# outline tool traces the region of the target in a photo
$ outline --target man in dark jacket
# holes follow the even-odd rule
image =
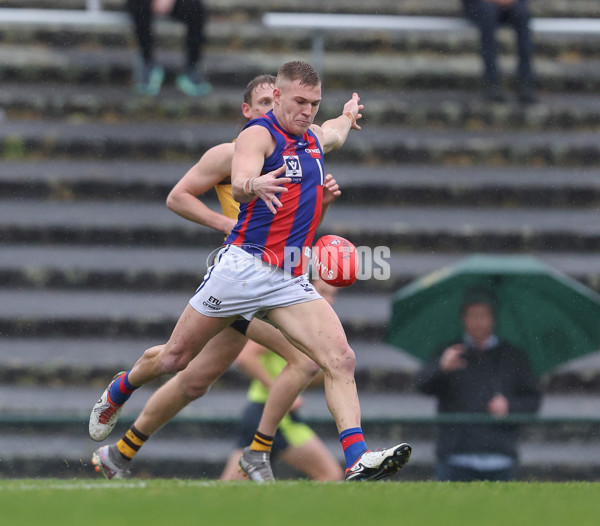
[[[417,387],[420,391],[438,397],[438,413],[474,413],[491,415],[499,420],[511,413],[535,413],[540,406],[540,392],[530,364],[524,352],[507,342],[499,340],[493,333],[496,308],[495,298],[487,290],[467,292],[461,310],[462,321],[465,331],[462,341],[443,348],[434,354],[421,372],[417,380]],[[436,475],[439,480],[466,481],[479,480],[509,480],[514,478],[517,459],[517,427],[513,424],[492,423],[488,424],[444,424],[440,426],[437,447],[437,464]]]

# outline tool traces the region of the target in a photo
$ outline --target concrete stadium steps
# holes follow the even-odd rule
[[[101,391],[116,372],[130,368],[146,349],[166,339],[158,336],[152,341],[147,334],[128,338],[117,335],[107,337],[86,334],[76,337],[70,334],[52,337],[37,337],[26,333],[23,337],[1,337],[0,345],[11,353],[0,356],[0,382],[4,386],[69,388],[80,386],[94,386]],[[356,354],[357,359],[355,376],[360,392],[407,395],[414,395],[414,378],[423,364],[420,360],[401,350],[377,340],[350,335],[350,343]],[[597,395],[600,385],[600,352],[594,352],[571,361],[546,374],[541,380],[546,395],[554,396],[561,395],[568,397],[577,394]],[[216,390],[242,389],[248,385],[248,378],[234,365],[220,378]],[[568,401],[564,405],[565,412],[569,414]],[[166,378],[150,385],[160,385]]]
[[[97,444],[86,437],[89,410],[114,372],[130,366],[146,347],[165,340],[205,269],[209,250],[222,244],[222,236],[182,220],[166,209],[163,201],[172,186],[210,145],[236,137],[242,87],[255,74],[274,71],[291,58],[311,59],[310,37],[295,31],[262,31],[259,19],[264,11],[297,10],[285,0],[205,0],[211,11],[206,62],[214,93],[194,100],[178,93],[171,84],[182,60],[180,25],[162,24],[159,59],[168,65],[166,84],[156,99],[132,95],[131,73],[136,51],[131,34],[118,30],[87,31],[35,26],[16,29],[0,25],[0,114],[0,363],[0,476],[95,476],[88,461]],[[357,355],[357,377],[366,434],[374,447],[407,440],[415,446],[413,459],[399,477],[418,480],[433,477],[433,427],[403,420],[434,416],[434,400],[414,393],[413,380],[421,362],[383,343],[393,291],[415,278],[473,253],[530,253],[600,292],[600,231],[595,217],[598,205],[600,55],[595,37],[537,37],[536,67],[540,82],[540,104],[524,107],[513,102],[491,106],[479,98],[481,63],[474,34],[384,35],[365,33],[328,35],[324,68],[324,96],[318,122],[336,116],[354,89],[367,105],[362,133],[352,133],[344,149],[329,155],[326,168],[339,178],[344,194],[330,211],[319,233],[343,234],[359,246],[391,246],[389,281],[364,280],[341,292],[336,306]],[[541,379],[545,394],[542,415],[590,418],[587,423],[523,428],[521,480],[600,480],[597,443],[600,351],[566,364]],[[193,404],[149,442],[136,462],[135,473],[142,476],[218,476],[230,448],[247,381],[235,367],[226,373],[206,398]],[[303,9],[314,11],[460,16],[460,0],[361,1],[357,0],[305,1]],[[333,424],[320,391],[309,391],[303,412],[337,456],[341,454]],[[597,0],[532,0],[534,16],[600,16]],[[81,8],[85,0],[4,0],[3,7]],[[123,412],[117,435],[135,418],[159,381],[138,391]],[[513,34],[501,33],[501,65],[510,86],[515,63]],[[103,0],[107,9],[122,9],[122,0]]]
[[[64,429],[83,427],[87,439],[87,424],[91,407],[100,394],[96,385],[63,387],[41,386],[19,386],[9,385],[0,387],[2,416],[0,422],[1,430],[33,428],[42,431],[55,426],[55,422],[61,422]],[[365,426],[374,432],[402,433],[398,426],[413,425],[412,437],[431,437],[428,420],[436,416],[436,403],[434,398],[419,394],[403,393],[365,392],[361,399]],[[246,392],[242,389],[220,389],[218,383],[207,395],[191,403],[176,416],[160,433],[168,436],[183,430],[192,430],[198,438],[210,438],[215,431],[205,427],[205,422],[212,422],[216,426],[228,428],[235,423],[246,402]],[[554,439],[565,438],[575,434],[577,425],[586,426],[597,426],[600,413],[596,395],[576,394],[549,394],[544,397],[538,416],[543,420],[565,417],[563,428],[555,432]],[[321,432],[325,438],[336,433],[333,420],[327,408],[323,390],[311,389],[303,393],[304,403],[300,411],[303,418]],[[137,391],[124,407],[114,433],[119,433],[125,430],[138,415],[158,385],[145,385]],[[543,436],[544,431],[529,430],[530,424],[525,424],[531,437]],[[598,442],[592,434],[582,438],[582,442]],[[565,408],[571,408],[569,414],[565,416]],[[107,381],[100,389],[106,388]]]
[[[8,352],[0,358],[0,381],[5,384],[70,386],[94,384],[101,388],[114,373],[130,367],[146,348],[167,340],[191,292],[153,292],[106,290],[42,290],[30,291],[5,288],[0,291],[0,345]],[[388,293],[354,293],[351,289],[339,292],[336,308],[351,343],[357,354],[357,382],[361,390],[387,393],[412,391],[414,376],[420,367],[421,361],[383,342],[392,299]],[[596,393],[600,387],[600,353],[592,353],[562,366],[542,378],[546,392],[566,393],[581,392]],[[225,374],[223,384],[233,388],[247,385],[247,380],[235,369]]]
[[[544,210],[524,208],[503,208],[463,209],[440,207],[405,207],[392,213],[384,209],[375,210],[354,205],[351,209],[338,206],[326,216],[320,228],[324,231],[330,231],[351,238],[356,245],[377,246],[387,246],[396,249],[480,252],[507,252],[547,251],[562,252],[595,250],[599,239],[593,212],[577,209],[559,209],[548,213]],[[358,216],[358,224],[354,223]]]
[[[350,205],[355,203],[397,207],[418,205],[456,207],[523,207],[544,209],[576,207],[582,209],[597,207],[600,203],[600,183],[594,168],[496,166],[450,166],[401,164],[363,165],[326,162],[326,169],[336,177],[343,192],[335,204]],[[160,162],[120,160],[63,160],[0,161],[0,199],[38,200],[53,202],[125,201],[152,202],[165,208],[165,198],[173,186],[195,162]],[[202,199],[211,206],[217,206],[215,195],[210,191]]]
[[[306,12],[370,13],[445,16],[453,16],[460,12],[460,0],[403,0],[401,7],[395,0],[371,0],[368,4],[361,0],[330,0],[325,4],[319,0],[305,0],[303,6]],[[233,15],[242,20],[265,11],[297,11],[296,6],[291,5],[287,0],[203,0],[213,17],[220,17]],[[595,0],[571,0],[567,3],[562,0],[530,0],[531,9],[534,16],[555,17],[591,17],[600,15],[600,7]],[[2,0],[6,7],[77,9],[84,9],[87,0]],[[102,0],[103,8],[107,10],[123,10],[123,0]]]
[[[400,163],[413,164],[513,166],[531,165],[535,166],[596,167],[600,165],[600,131],[573,131],[567,134],[557,130],[518,130],[490,129],[484,134],[478,131],[460,128],[420,129],[398,126],[365,126],[362,132],[350,134],[343,149],[327,155],[328,162],[376,164]],[[130,160],[174,160],[194,163],[202,152],[217,143],[230,141],[238,133],[234,123],[206,122],[200,124],[152,121],[142,125],[138,123],[97,123],[91,126],[86,122],[68,122],[57,120],[43,122],[19,120],[0,124],[0,155],[5,159],[35,160],[43,157],[103,160],[125,159]]]
[[[2,387],[0,392],[10,390],[11,399],[10,412],[0,419],[0,446],[3,452],[3,461],[0,465],[1,476],[95,476],[89,462],[90,454],[100,445],[87,438],[88,405],[98,396],[96,388],[74,388],[66,389]],[[144,447],[132,466],[136,476],[218,477],[230,451],[235,445],[235,425],[246,398],[243,391],[220,391],[216,389],[203,398],[191,404],[173,421],[158,432]],[[360,397],[363,413],[363,428],[372,447],[407,441],[414,447],[410,464],[398,476],[398,480],[416,480],[433,477],[435,428],[428,424],[408,423],[413,419],[426,419],[435,415],[434,401],[426,396],[367,393]],[[555,426],[524,426],[521,431],[519,478],[523,480],[593,480],[597,479],[600,466],[593,458],[598,458],[598,447],[594,439],[594,423]],[[302,415],[317,431],[341,463],[342,457],[333,422],[327,411],[321,392],[306,392]],[[597,403],[592,396],[550,396],[545,398],[540,417],[561,415],[565,405],[578,408],[571,417],[598,419]],[[153,391],[150,387],[137,392],[126,405],[113,436],[119,438]],[[296,475],[275,463],[275,472],[282,478]],[[550,429],[553,439],[549,442],[544,436]],[[581,429],[588,429],[582,440]]]
[[[326,52],[377,53],[407,55],[425,55],[431,52],[458,55],[479,53],[479,40],[475,26],[470,31],[443,30],[433,34],[420,31],[389,32],[372,30],[327,32]],[[49,45],[58,50],[78,48],[110,48],[136,50],[136,43],[132,32],[129,27],[91,26],[84,24],[78,26],[42,23],[35,23],[14,25],[0,20],[0,37],[4,44]],[[207,50],[210,54],[225,50],[246,49],[270,51],[278,49],[290,52],[310,52],[312,44],[309,32],[303,29],[283,28],[265,28],[259,16],[241,21],[234,16],[214,17],[206,26]],[[594,37],[586,34],[534,33],[532,37],[536,52],[535,59],[564,57],[572,60],[596,56],[598,52]],[[157,49],[181,50],[185,33],[185,25],[174,21],[156,24]],[[515,54],[516,50],[515,34],[509,29],[501,29],[497,35],[501,55]]]
[[[90,461],[92,453],[99,445],[86,438],[79,438],[72,434],[34,436],[29,432],[25,435],[0,434],[0,445],[5,453],[0,468],[0,477],[98,478]],[[146,444],[131,466],[134,478],[163,478],[218,479],[229,455],[236,446],[234,433],[230,432],[217,439],[198,439],[193,435],[184,435],[180,438],[163,438],[156,436]],[[523,442],[519,448],[520,460],[515,480],[526,481],[565,481],[580,480],[597,481],[600,467],[595,460],[600,453],[597,444],[559,441]],[[385,447],[406,440],[412,445],[413,451],[410,462],[391,481],[411,481],[434,480],[435,466],[435,445],[433,440],[412,440],[408,428],[400,440],[368,435],[368,444]],[[302,478],[302,474],[293,470],[281,462],[275,461],[272,466],[277,480]],[[332,438],[324,441],[343,467],[343,461],[338,440]],[[81,426],[81,432],[85,433],[85,426]],[[557,449],[562,454],[556,455]]]
[[[563,93],[543,92],[538,104],[525,106],[510,101],[506,104],[490,105],[467,90],[407,90],[395,93],[384,90],[360,89],[359,94],[366,107],[364,125],[397,125],[421,128],[460,127],[476,130],[501,128],[580,130],[597,130],[600,126],[600,104],[595,93]],[[241,84],[219,86],[218,90],[205,97],[197,98],[182,97],[181,93],[172,86],[166,86],[156,98],[137,96],[129,87],[93,85],[65,85],[57,82],[23,83],[3,82],[0,98],[0,105],[9,119],[62,119],[83,122],[137,122],[175,119],[179,122],[197,123],[200,127],[205,120],[241,122]],[[343,104],[350,96],[350,90],[325,90],[324,97],[317,119],[318,123],[337,116]]]
[[[63,119],[93,122],[101,121],[110,122],[137,122],[151,120],[174,119],[199,123],[206,119],[217,120],[234,123],[243,119],[241,111],[243,84],[232,86],[219,86],[218,92],[199,98],[184,97],[174,86],[165,86],[156,98],[137,95],[130,87],[113,86],[65,84],[48,82],[40,83],[3,83],[3,88],[0,94],[0,104],[9,118],[40,119]],[[332,104],[328,104],[327,110],[331,113],[334,109]],[[570,121],[569,117],[563,115],[558,119]],[[341,105],[335,108],[339,115]],[[345,93],[347,100],[351,94]]]
[[[151,340],[145,335],[135,338],[70,337],[43,338],[27,337],[21,338],[1,338],[0,344],[11,351],[10,356],[0,356],[0,381],[1,385],[52,387],[96,386],[101,391],[116,372],[129,369],[146,349],[164,340],[160,339]],[[351,344],[357,356],[356,379],[362,390],[373,392],[389,392],[406,393],[412,390],[413,377],[422,364],[419,360],[391,346],[371,340],[352,339]],[[244,389],[250,384],[247,376],[234,366],[225,373],[215,388],[219,390]]]
[[[3,253],[0,259],[0,282],[13,288],[33,290],[49,289],[60,290],[109,290],[155,292],[181,292],[187,295],[198,284],[203,275],[213,247],[173,247],[163,250],[152,247],[79,246],[34,244],[0,244]],[[383,268],[379,263],[371,259],[366,247],[361,278],[346,292],[360,293],[374,292],[392,294],[402,286],[422,275],[456,263],[466,257],[466,253],[433,251],[415,252],[392,251],[389,255],[382,256],[390,271],[389,279],[381,279],[371,274],[368,264],[377,269]],[[568,275],[600,293],[600,256],[594,251],[588,253],[582,252],[535,252],[531,254],[550,266]]]
[[[461,12],[461,5],[460,0],[403,0],[401,4],[393,0],[374,0],[367,3],[360,0],[332,0],[323,5],[317,0],[307,0],[306,5],[306,11],[317,12],[347,12],[393,14],[440,16],[458,16]],[[595,16],[600,14],[600,8],[594,0],[572,0],[567,4],[562,0],[530,0],[532,13],[536,16],[555,17]],[[262,3],[263,9],[271,11],[298,11],[285,0],[268,0]],[[208,5],[219,0],[208,0]]]
[[[34,291],[6,288],[0,289],[0,333],[7,337],[88,337],[107,338],[116,337],[155,338],[160,342],[167,340],[177,320],[200,281],[190,287],[189,293],[175,292],[87,291],[40,290]],[[336,305],[336,310],[350,338],[367,338],[373,341],[381,341],[385,334],[385,327],[389,313],[389,303],[387,295],[369,294],[353,294],[349,292],[341,296]]]
[[[43,244],[0,245],[4,253],[0,261],[0,281],[22,289],[101,290],[162,291],[179,291],[191,294],[193,288],[199,284],[207,267],[207,262],[214,249],[210,247],[170,248],[166,250],[158,250],[154,248],[49,245]]]
[[[434,53],[406,56],[396,53],[365,55],[366,60],[357,62],[355,53],[332,53],[324,57],[323,83],[326,88],[377,89],[460,89],[479,90],[481,85],[481,60],[478,53],[453,56],[452,60]],[[0,75],[12,81],[25,82],[52,81],[83,84],[113,84],[127,86],[131,83],[133,65],[136,55],[135,50],[107,49],[54,49],[37,46],[1,44],[0,49]],[[276,71],[283,62],[293,59],[311,60],[311,51],[281,50],[267,52],[251,49],[240,51],[233,50],[207,51],[204,61],[209,80],[216,85],[242,86],[255,75]],[[547,91],[571,91],[593,93],[598,91],[600,84],[600,60],[598,56],[581,58],[574,61],[567,53],[565,57],[536,58],[536,75],[540,86]],[[170,84],[182,65],[182,52],[174,50],[158,50],[157,58],[166,68],[166,85]],[[500,61],[500,68],[506,72],[506,82],[510,84],[515,68],[515,56],[503,56]]]
[[[317,234],[332,233],[347,237],[357,246],[386,246],[394,250],[461,252],[477,251],[506,253],[527,251],[582,252],[597,250],[600,245],[600,229],[594,209],[543,209],[491,207],[462,209],[457,207],[425,206],[404,207],[397,209],[382,207],[375,209],[369,205],[345,205],[339,204],[329,210]],[[190,223],[170,212],[161,204],[133,201],[49,202],[1,200],[0,233],[5,244],[38,243],[153,247],[205,246],[220,247],[223,238],[220,234]]]

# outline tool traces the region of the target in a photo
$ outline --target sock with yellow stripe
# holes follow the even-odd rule
[[[131,461],[149,437],[143,434],[133,425],[132,425],[123,437],[117,442],[116,446],[122,457],[126,460]]]
[[[254,437],[253,441],[250,446],[250,449],[254,451],[270,452],[273,444],[274,438],[273,436],[268,436],[257,431]]]

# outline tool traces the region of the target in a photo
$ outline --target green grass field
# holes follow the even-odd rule
[[[469,484],[422,482],[352,483],[279,482],[274,484],[260,485],[247,482],[225,482],[167,479],[157,480],[103,481],[84,479],[61,480],[49,479],[0,479],[0,524],[14,526],[27,525],[64,526],[127,525],[233,525],[330,526],[360,524],[367,526],[392,525],[420,526],[433,525],[576,526],[597,525],[600,520],[600,483],[473,483]]]

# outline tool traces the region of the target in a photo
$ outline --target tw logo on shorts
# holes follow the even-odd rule
[[[208,308],[212,310],[217,311],[221,310],[220,306],[222,302],[222,300],[220,300],[212,296],[210,296],[207,300],[203,302],[203,305]]]
[[[299,157],[295,155],[289,155],[291,156],[284,155],[283,158],[286,168],[285,177],[288,177],[292,179],[292,183],[301,183],[303,175]]]

